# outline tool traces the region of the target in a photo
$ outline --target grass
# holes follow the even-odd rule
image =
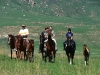
[[[33,74],[38,75],[85,75],[83,74],[88,75],[99,75],[100,72],[99,67],[100,66],[99,61],[99,57],[90,57],[89,65],[87,66],[84,65],[83,56],[84,55],[79,55],[76,53],[74,61],[75,65],[69,65],[67,62],[67,58],[64,52],[62,53],[57,53],[56,60],[56,62],[55,63],[51,63],[47,62],[48,63],[43,62],[41,58],[41,54],[35,53],[35,61],[31,63],[27,61],[21,60],[22,61],[18,61],[14,59],[11,60],[8,56],[4,55],[0,55],[0,64],[3,64],[0,67],[0,74],[7,75],[14,75],[12,74],[19,75],[30,75],[28,74],[33,75]]]

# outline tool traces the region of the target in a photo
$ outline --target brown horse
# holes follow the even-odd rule
[[[45,59],[45,63],[47,61],[46,58],[48,57],[49,58],[49,62],[55,62],[55,55],[56,53],[55,48],[55,44],[51,37],[51,34],[48,34],[48,41],[46,42],[46,46]]]
[[[17,35],[17,39],[18,38],[16,42],[16,46],[18,55],[18,60],[22,59],[21,58],[21,53],[23,50],[24,54],[24,61],[26,58],[26,48],[27,46],[26,39],[22,39],[24,38],[20,35]]]
[[[85,44],[84,44],[83,48],[83,52],[85,65],[88,65],[89,59],[90,49],[86,47],[88,46]]]
[[[34,59],[33,56],[34,58],[34,40],[30,39],[27,47],[28,47],[27,50],[27,60],[28,58],[30,62],[35,60]]]
[[[10,47],[11,55],[11,60],[12,58],[12,51],[15,47],[16,42],[17,38],[17,37],[11,34],[8,34],[8,43]],[[16,51],[16,58],[17,56],[17,49]]]

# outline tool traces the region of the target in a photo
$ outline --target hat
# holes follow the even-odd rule
[[[26,25],[22,24],[22,27],[26,27]]]
[[[71,31],[71,28],[68,28],[68,31]]]

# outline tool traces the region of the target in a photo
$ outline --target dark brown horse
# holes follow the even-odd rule
[[[51,34],[48,34],[48,41],[46,42],[46,46],[45,59],[45,63],[47,61],[46,58],[48,57],[49,58],[49,62],[55,62],[55,55],[56,53],[55,48],[55,44],[51,37]]]
[[[12,51],[15,47],[16,42],[17,38],[17,37],[11,34],[8,34],[8,43],[10,47],[11,55],[11,60],[12,58]],[[17,49],[16,51],[16,58],[17,56]]]
[[[21,58],[21,53],[23,50],[24,54],[24,61],[26,58],[26,48],[27,46],[26,39],[22,39],[24,38],[20,35],[17,35],[17,39],[18,38],[16,43],[17,45],[16,46],[18,54],[18,60],[22,59]]]
[[[65,51],[68,58],[68,63],[73,64],[74,55],[76,48],[76,44],[74,40],[72,40],[69,38],[68,40],[67,38]]]
[[[27,47],[28,47],[27,50],[27,60],[28,58],[30,62],[33,61],[34,61],[34,40],[30,39]]]
[[[40,48],[42,56],[43,61],[45,57],[44,44],[44,40],[45,40],[43,32],[42,32],[40,36]]]
[[[86,47],[88,46],[85,44],[84,44],[83,48],[83,52],[85,65],[88,65],[89,59],[90,49]]]

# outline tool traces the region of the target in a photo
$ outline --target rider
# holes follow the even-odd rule
[[[46,51],[46,43],[48,40],[48,32],[49,28],[47,27],[45,27],[45,31],[43,32],[44,42],[44,51]]]
[[[29,31],[26,27],[26,25],[22,25],[22,27],[19,32],[19,34],[24,38],[22,39],[27,39],[28,35],[29,35]]]
[[[40,43],[43,43],[44,45],[44,50],[46,50],[45,42],[46,44],[48,37],[48,29],[50,28],[46,27],[45,26],[45,30],[40,34],[40,38],[39,39],[43,38],[42,39],[42,41],[40,40],[42,42],[39,42],[39,53],[41,53],[41,48]]]
[[[55,50],[57,51],[58,50],[57,45],[57,43],[54,37],[55,37],[55,34],[53,28],[52,30],[52,26],[50,26],[49,29],[51,31],[51,35],[52,39],[55,43]]]
[[[26,27],[26,25],[22,25],[22,27],[19,32],[19,36],[20,34],[23,38],[24,40],[25,38],[27,45],[29,42],[29,41],[27,37],[28,37],[29,33],[29,31]],[[27,52],[27,49],[26,50]]]
[[[71,28],[68,28],[68,32],[66,34],[66,38],[67,40],[70,39],[72,40],[73,38],[72,39],[73,33],[71,32]],[[63,44],[64,48],[65,51],[66,42],[67,42],[66,40]]]

